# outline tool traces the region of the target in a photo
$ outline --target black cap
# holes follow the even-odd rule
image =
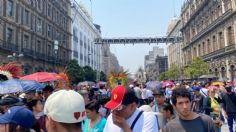
[[[0,105],[2,106],[6,105],[13,106],[25,105],[20,101],[20,99],[14,96],[8,96],[0,100]]]
[[[159,89],[156,89],[152,91],[153,93],[153,95],[163,95],[164,97],[164,93],[163,90]]]

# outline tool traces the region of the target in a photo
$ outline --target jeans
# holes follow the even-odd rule
[[[228,114],[228,121],[227,119],[228,122],[229,132],[233,132],[233,122],[236,121],[236,114]]]

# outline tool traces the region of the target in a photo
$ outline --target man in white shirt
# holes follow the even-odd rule
[[[111,96],[111,100],[104,106],[112,110],[111,114],[108,116],[106,124],[104,130],[104,132],[151,132],[158,132],[158,127],[156,118],[154,114],[149,112],[143,112],[137,108],[138,99],[135,94],[134,90],[129,88],[125,88],[124,86],[118,86],[112,91]]]

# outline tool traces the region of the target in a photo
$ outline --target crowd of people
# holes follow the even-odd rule
[[[78,89],[58,89],[48,85],[41,91],[30,91],[23,93],[14,93],[1,95],[0,106],[0,132],[77,132],[81,131],[86,132],[159,132],[221,132],[221,127],[224,123],[228,123],[229,132],[233,132],[235,130],[233,126],[236,118],[236,98],[234,86],[232,82],[229,81],[224,84],[213,85],[209,82],[205,82],[177,83],[163,86],[159,88],[151,89],[143,84],[135,83],[126,87],[119,84],[113,89],[102,86],[98,89],[87,86],[82,87]]]

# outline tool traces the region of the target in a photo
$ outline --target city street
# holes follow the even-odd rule
[[[43,132],[161,132],[195,132],[218,131],[221,124],[220,119],[233,119],[236,112],[236,0],[94,0],[0,0],[0,132],[26,131]],[[229,132],[228,124],[223,124],[220,132]]]

